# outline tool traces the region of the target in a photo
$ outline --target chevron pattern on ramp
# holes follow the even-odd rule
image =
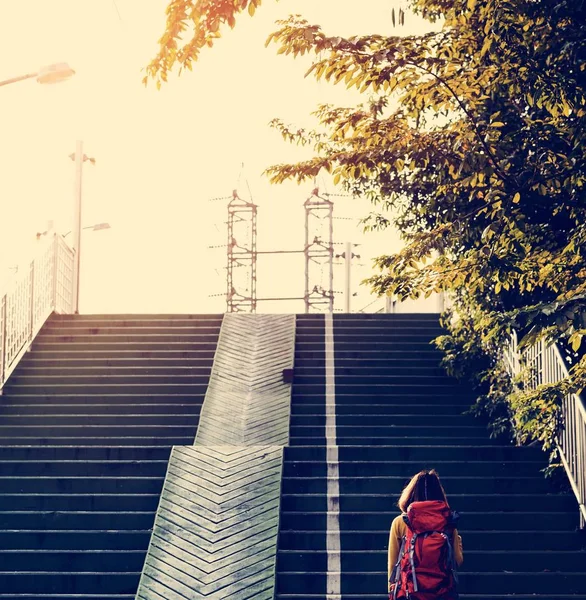
[[[201,414],[194,447],[173,447],[152,535],[137,594],[137,600],[272,600],[275,595],[277,545],[279,525],[283,448],[289,441],[291,386],[283,381],[283,369],[293,369],[295,346],[295,316],[227,314],[224,318],[211,376]]]
[[[203,406],[195,443],[196,446],[237,445],[287,445],[289,441],[291,386],[283,382],[282,370],[293,368],[295,345],[295,315],[275,315],[227,314],[224,318],[209,385]]]
[[[238,600],[242,599],[269,600],[274,597],[276,558],[283,457],[283,447],[251,447],[218,446],[214,447],[174,447],[136,599],[141,600],[197,600]]]

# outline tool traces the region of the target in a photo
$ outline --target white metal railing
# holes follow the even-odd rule
[[[30,263],[27,269],[19,271],[8,284],[6,291],[0,291],[0,395],[3,386],[32,342],[38,332],[52,312],[69,313],[73,312],[73,285],[74,251],[67,245],[62,236],[56,234],[44,241],[38,253]]]
[[[568,394],[563,399],[561,409],[563,426],[557,434],[556,443],[562,463],[579,504],[581,529],[586,527],[586,409],[582,398],[577,394]],[[523,371],[525,386],[534,390],[540,385],[558,382],[571,376],[556,344],[549,344],[542,340],[519,353],[517,334],[513,332],[510,343],[504,352],[506,365],[511,376],[516,377]]]

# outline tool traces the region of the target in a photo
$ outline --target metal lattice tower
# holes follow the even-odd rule
[[[227,312],[246,312],[255,313],[257,302],[257,205],[241,199],[235,189],[232,198],[228,205],[227,268]]]
[[[305,245],[304,249],[305,259],[305,312],[333,312],[334,308],[333,275],[333,259],[334,255],[333,232],[333,202],[320,196],[318,187],[305,202]]]

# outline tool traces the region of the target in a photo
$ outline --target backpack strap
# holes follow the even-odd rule
[[[456,585],[458,584],[458,580],[457,567],[455,559],[455,555],[452,540],[449,535],[445,532],[439,532],[445,538],[448,549],[448,556],[447,561]]]
[[[415,546],[418,534],[413,532],[413,536],[411,540],[409,551],[409,560],[411,565],[412,573],[412,577],[414,589],[414,592],[418,592],[418,586],[415,568],[414,560]]]
[[[394,566],[388,583],[395,583],[395,586],[393,590],[393,600],[395,600],[397,596],[400,585],[400,579],[399,575],[400,569],[400,564],[405,551],[406,540],[406,536],[403,536],[401,542],[400,548],[397,561]]]

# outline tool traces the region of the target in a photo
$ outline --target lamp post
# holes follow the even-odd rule
[[[91,158],[83,153],[83,141],[77,140],[75,153],[69,156],[75,162],[74,207],[73,236],[74,263],[73,268],[73,310],[74,314],[79,314],[80,265],[81,245],[81,232],[82,228],[81,224],[82,214],[82,175],[83,163],[89,160],[91,164],[95,164],[95,158]]]
[[[33,78],[36,78],[38,83],[43,84],[55,84],[67,80],[76,73],[67,63],[56,63],[42,67],[36,72],[15,77],[0,81],[0,87],[21,81]]]

